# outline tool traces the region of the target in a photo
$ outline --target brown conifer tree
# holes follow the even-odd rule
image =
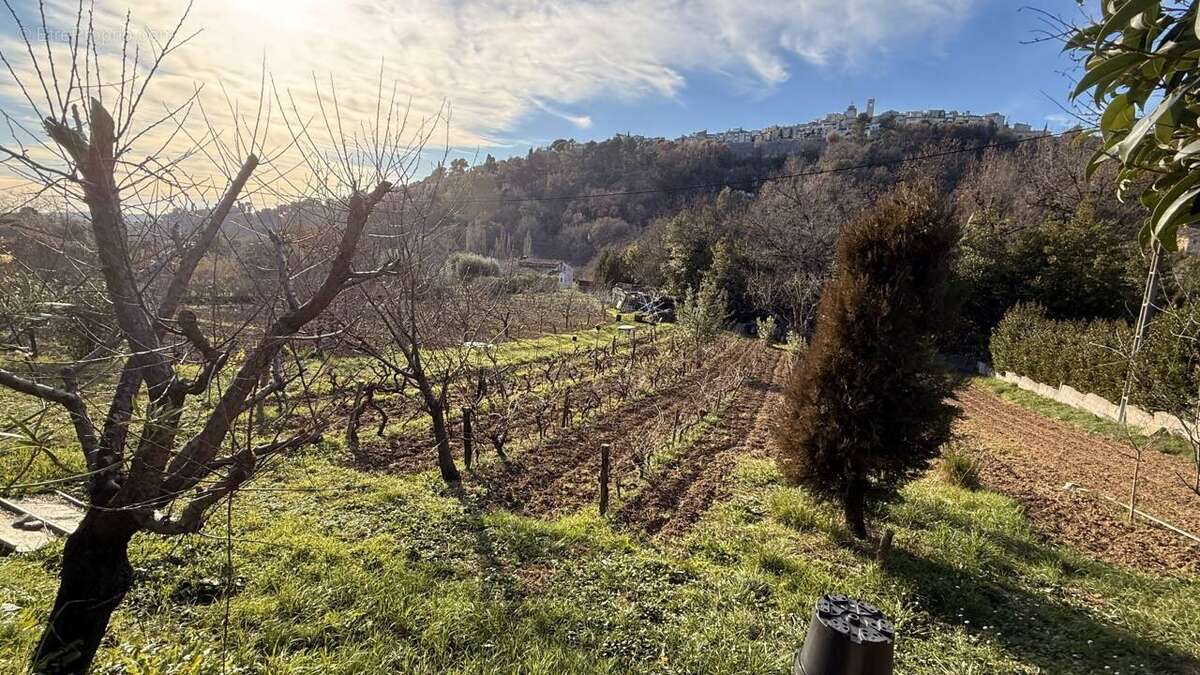
[[[824,292],[810,349],[793,374],[786,390],[785,418],[777,429],[782,470],[791,483],[804,485],[818,497],[841,502],[847,523],[858,537],[866,536],[865,515],[869,502],[891,497],[900,486],[924,469],[948,437],[956,409],[944,402],[950,391],[946,376],[934,365],[932,338],[943,322],[943,301],[951,251],[958,234],[944,203],[932,187],[923,184],[898,188],[844,230],[839,241],[836,276]]]

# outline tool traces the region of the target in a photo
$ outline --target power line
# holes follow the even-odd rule
[[[965,153],[974,153],[991,149],[1011,147],[1030,142],[1063,137],[1069,134],[1080,133],[1079,129],[1065,131],[965,148],[929,153],[896,159],[879,161],[826,169],[818,169],[736,181],[726,181],[661,188],[654,188],[561,196],[523,197],[471,200],[460,202],[466,204],[507,204],[537,202],[556,202],[615,197],[635,196],[660,193],[667,194],[683,192],[722,189],[726,187],[754,187],[762,184],[792,179],[901,165]]]

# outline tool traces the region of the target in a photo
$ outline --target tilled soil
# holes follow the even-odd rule
[[[1104,496],[1127,504],[1134,463],[1129,446],[1090,433],[1005,401],[978,384],[967,385],[956,394],[964,413],[957,429],[986,450],[981,475],[984,486],[1014,497],[1023,504],[1036,529],[1048,537],[1064,541],[1112,563],[1159,573],[1200,571],[1200,546],[1183,536],[1140,519],[1131,526],[1127,512]],[[1200,534],[1200,497],[1186,486],[1179,475],[1188,476],[1192,467],[1186,459],[1148,450],[1143,455],[1137,508],[1188,532]]]
[[[631,486],[638,473],[633,449],[639,442],[650,441],[670,433],[671,421],[677,412],[687,415],[696,414],[697,399],[713,374],[713,365],[692,374],[661,395],[629,402],[583,426],[566,430],[560,435],[506,463],[496,464],[476,477],[488,487],[486,501],[490,507],[498,507],[530,515],[547,515],[565,513],[598,501],[599,487],[598,477],[601,444],[610,444],[612,495],[617,496],[623,486]]]
[[[376,433],[377,416],[370,410],[360,432],[364,449],[354,461],[355,468],[370,471],[381,471],[394,474],[412,473],[436,468],[436,446],[428,428],[392,436],[381,444]],[[620,365],[612,357],[606,356],[601,362],[602,368],[598,373],[591,370],[593,356],[587,351],[570,357],[565,367],[583,370],[588,382],[603,399],[619,386]],[[392,422],[422,416],[414,411],[418,403],[411,396],[385,404]],[[458,462],[462,459],[461,415],[448,411],[447,424],[451,431],[452,454]],[[523,418],[510,425],[509,442],[513,443],[533,433],[535,426],[531,418]],[[484,434],[477,431],[475,447],[478,456],[494,452]],[[661,338],[658,343],[648,343],[639,348],[639,358],[643,359],[661,349]],[[538,370],[534,374],[540,384],[549,375]],[[458,401],[452,401],[448,407],[449,411],[459,410]],[[548,392],[542,396],[562,397],[562,391]],[[347,418],[350,403],[346,401],[343,406]],[[546,363],[549,359],[540,359],[529,363]],[[546,428],[547,433],[557,433],[554,428]]]
[[[754,377],[745,385],[718,424],[709,426],[692,444],[677,454],[651,478],[651,482],[642,489],[616,513],[617,520],[628,528],[649,534],[671,537],[686,533],[712,503],[724,495],[725,480],[740,456],[770,456],[771,419],[781,396],[781,386],[790,360],[771,350],[762,360]]]

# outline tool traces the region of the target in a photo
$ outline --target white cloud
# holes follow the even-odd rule
[[[1044,120],[1050,129],[1056,131],[1062,131],[1081,124],[1082,123],[1080,119],[1064,112],[1065,113],[1053,113],[1044,116]]]
[[[158,103],[181,99],[202,82],[209,113],[228,124],[220,87],[242,106],[257,105],[262,60],[277,85],[314,110],[313,78],[336,81],[340,102],[348,115],[372,116],[381,66],[385,83],[395,82],[402,97],[411,98],[414,115],[430,116],[447,100],[454,109],[450,143],[459,146],[496,145],[528,115],[540,110],[585,129],[593,122],[586,111],[591,102],[614,98],[631,101],[646,97],[676,97],[686,86],[687,73],[703,70],[727,75],[740,87],[769,88],[787,80],[794,58],[825,68],[868,68],[889,49],[910,41],[932,41],[954,32],[977,0],[537,0],[197,0],[185,28],[203,31],[166,61],[153,94]],[[100,47],[110,59],[120,51],[120,29],[129,8],[136,32],[165,36],[178,21],[181,3],[168,0],[144,0],[136,4],[96,0],[96,25],[104,39]],[[48,22],[52,31],[68,31],[75,25],[76,0],[48,0]],[[0,98],[8,110],[21,106],[14,84],[6,74],[0,78]],[[10,30],[0,34],[0,47],[9,55],[20,55]],[[149,41],[140,34],[144,56]]]
[[[564,120],[572,124],[581,129],[588,129],[593,123],[592,119],[588,114],[580,115],[572,114],[541,100],[531,97],[530,102],[541,111]]]

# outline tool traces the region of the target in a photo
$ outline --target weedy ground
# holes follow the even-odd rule
[[[895,550],[883,567],[849,538],[833,512],[783,484],[771,460],[744,459],[732,477],[731,498],[716,505],[686,537],[670,542],[640,540],[623,533],[589,510],[551,521],[477,510],[478,494],[450,493],[432,473],[401,477],[362,474],[331,461],[332,446],[314,450],[235,499],[229,521],[220,513],[201,536],[173,540],[140,536],[133,545],[136,587],[116,615],[95,670],[100,673],[189,673],[532,672],[786,673],[805,632],[813,602],[824,592],[837,591],[873,600],[898,622],[898,673],[1195,673],[1200,643],[1200,579],[1155,577],[1103,564],[1035,537],[1016,503],[995,493],[966,491],[929,479],[914,484],[875,523],[896,529]],[[0,559],[0,603],[11,603],[0,616],[0,671],[21,672],[53,596],[60,543],[32,555]]]
[[[276,468],[216,513],[201,535],[168,539],[140,534],[132,545],[135,587],[115,615],[94,673],[788,673],[818,597],[832,590],[871,600],[897,621],[897,672],[918,674],[1067,673],[1200,673],[1200,578],[1194,575],[1153,575],[1099,561],[1036,532],[1018,502],[997,493],[951,486],[932,475],[908,486],[895,504],[871,516],[874,527],[895,529],[894,550],[882,565],[872,549],[849,536],[834,510],[785,485],[772,459],[742,457],[728,478],[725,494],[686,535],[670,538],[639,536],[588,507],[550,520],[485,509],[487,487],[468,478],[463,489],[450,491],[432,471],[401,475],[359,472],[349,466],[335,435]],[[32,554],[0,558],[0,672],[23,672],[53,598],[62,543]],[[66,470],[41,456],[35,462],[42,476],[61,475]],[[75,459],[65,446],[56,456],[66,463]],[[571,348],[569,338],[541,348]]]

